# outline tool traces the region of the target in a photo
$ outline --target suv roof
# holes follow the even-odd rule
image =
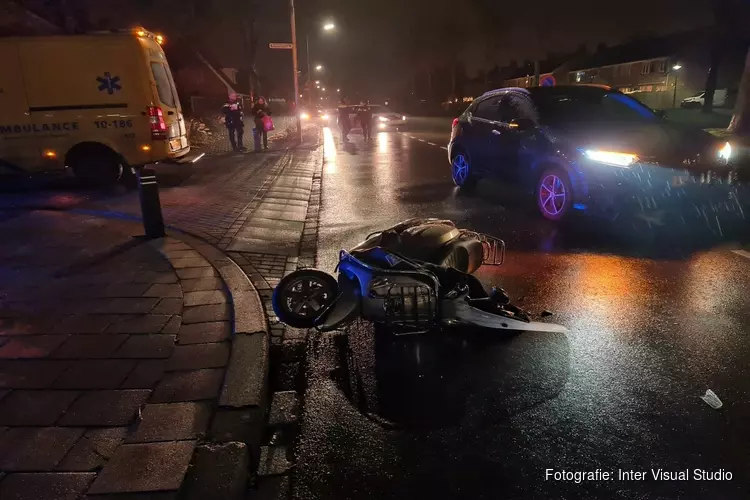
[[[484,98],[505,93],[520,93],[531,96],[538,95],[554,95],[576,93],[582,94],[589,93],[601,93],[617,91],[606,85],[582,84],[575,85],[563,85],[548,87],[534,87],[530,88],[512,87],[501,88],[489,91],[483,94],[479,99],[484,99]]]

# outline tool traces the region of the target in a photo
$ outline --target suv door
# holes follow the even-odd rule
[[[523,142],[531,135],[529,130],[519,130],[515,122],[521,119],[534,121],[533,114],[534,105],[530,99],[522,95],[509,93],[498,103],[497,114],[497,119],[493,124],[489,148],[492,152],[491,165],[489,165],[492,175],[510,181],[518,181],[522,176],[522,156]]]
[[[505,94],[491,96],[478,102],[469,112],[466,124],[462,124],[462,134],[469,156],[472,168],[477,172],[484,172],[492,162],[491,142],[493,127],[497,119],[497,111],[498,105]]]

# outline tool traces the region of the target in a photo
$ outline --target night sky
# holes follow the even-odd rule
[[[452,58],[464,62],[468,77],[474,76],[478,70],[544,55],[550,51],[571,51],[585,42],[591,49],[601,42],[614,44],[639,35],[666,34],[711,23],[710,0],[629,0],[625,2],[607,2],[592,0],[513,2],[494,0],[313,0],[296,0],[299,43],[300,70],[306,71],[305,33],[309,33],[314,64],[323,64],[327,69],[320,78],[329,85],[381,96],[402,89],[419,66],[439,67]],[[290,42],[288,0],[249,0],[258,4],[259,50],[257,60],[257,69],[274,91],[289,92],[291,57],[288,51],[273,51],[268,48],[268,42]],[[79,0],[95,17],[109,16],[118,11],[118,21],[126,24],[137,21],[154,29],[168,30],[149,18],[144,6],[176,0],[111,0],[104,5],[99,0]],[[241,47],[221,38],[228,28],[220,26],[207,27],[204,50],[219,64],[230,65],[243,55]],[[330,19],[338,25],[335,33],[322,33],[321,25]]]
[[[368,87],[398,83],[416,63],[443,59],[451,51],[458,51],[470,77],[479,69],[545,54],[550,51],[569,51],[586,42],[592,49],[599,42],[614,44],[639,35],[665,34],[711,23],[709,0],[686,2],[682,0],[630,0],[626,2],[605,2],[593,0],[514,2],[491,0],[378,0],[297,0],[301,27],[309,26],[333,18],[340,28],[335,35],[317,35],[313,37],[313,51],[323,63],[330,62],[336,72],[352,86]]]

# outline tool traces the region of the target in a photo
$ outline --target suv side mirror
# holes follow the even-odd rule
[[[512,120],[510,124],[511,129],[522,131],[533,129],[536,125],[534,121],[528,118],[518,118]]]

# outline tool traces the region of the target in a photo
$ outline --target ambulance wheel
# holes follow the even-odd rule
[[[87,145],[79,145],[72,149],[68,155],[66,164],[71,167],[75,176],[83,183],[88,185],[107,186],[117,183],[122,177],[125,170],[124,161],[113,151],[105,146],[98,144],[89,144]]]

